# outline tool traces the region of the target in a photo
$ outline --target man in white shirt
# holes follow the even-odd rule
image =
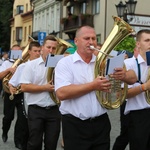
[[[76,31],[75,43],[77,46],[77,51],[73,54],[63,58],[59,61],[55,69],[55,89],[57,97],[61,100],[61,104],[60,109],[62,116],[62,122],[64,145],[64,149],[67,150],[110,150],[110,128],[111,128],[109,119],[107,114],[107,110],[101,106],[96,96],[95,91],[97,90],[105,92],[109,92],[110,88],[111,88],[111,84],[107,78],[98,76],[98,77],[94,79],[94,68],[96,55],[92,54],[95,52],[89,47],[92,46],[97,47],[96,34],[93,28],[89,26],[83,26]],[[116,68],[115,72],[113,75],[114,78],[117,78],[123,81],[128,81],[129,77],[123,68]],[[130,78],[134,73],[135,73],[131,71]]]
[[[40,58],[37,59],[27,63],[25,67],[20,81],[21,85],[21,90],[26,93],[26,100],[28,107],[28,115],[29,135],[29,139],[27,147],[28,150],[42,150],[42,144],[44,141],[44,146],[45,150],[56,150],[58,138],[59,138],[60,128],[60,122],[61,118],[59,110],[57,104],[52,100],[50,96],[50,92],[54,92],[54,85],[52,85],[52,81],[47,81],[47,77],[48,69],[45,65],[48,53],[55,54],[58,44],[58,42],[54,36],[49,35],[45,38],[41,49],[42,53]]]
[[[22,121],[22,117],[25,117],[20,114],[22,114],[21,110],[22,106],[21,103],[22,95],[20,94],[15,97],[13,101],[10,101],[9,97],[10,95],[10,93],[7,93],[5,90],[4,92],[4,108],[3,113],[4,111],[4,116],[2,122],[2,130],[3,130],[2,134],[2,138],[3,142],[6,142],[8,138],[8,132],[10,128],[12,120],[14,119],[15,107],[17,108],[17,118],[14,130],[14,141],[15,145],[17,148],[21,148],[21,140],[20,142],[21,137],[20,133],[22,133],[20,124]],[[0,79],[2,79],[8,74],[13,74],[15,72],[16,68],[17,67],[10,67],[13,65],[14,61],[15,60],[10,59],[8,60],[6,60],[0,67]],[[11,49],[14,50],[21,50],[21,47],[18,45],[13,45]]]
[[[138,78],[137,82],[134,84],[129,86],[129,88],[127,98],[127,103],[125,109],[125,114],[129,114],[129,142],[130,150],[149,150],[150,148],[150,127],[149,129],[150,123],[150,118],[149,120],[150,112],[150,103],[148,103],[145,96],[145,92],[146,90],[150,91],[150,80],[147,81],[149,66],[147,65],[146,56],[146,52],[150,50],[150,30],[146,29],[142,30],[141,30],[137,33],[136,40],[136,45],[139,51],[139,53],[137,57],[137,59],[133,58],[127,59],[125,60],[125,64],[127,69],[133,69],[135,72]]]

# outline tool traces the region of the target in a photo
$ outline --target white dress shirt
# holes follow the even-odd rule
[[[23,64],[20,64],[17,68],[15,72],[9,81],[9,83],[15,87],[16,87],[20,85],[20,81],[22,73],[26,63],[21,63]]]
[[[42,85],[47,84],[47,72],[48,68],[46,66],[45,68],[45,63],[42,58],[43,57],[41,57],[26,63],[26,64],[21,77],[20,82],[21,83],[28,84],[32,83],[30,84]],[[26,94],[26,99],[27,105],[31,105],[35,104],[42,107],[51,106],[56,105],[51,98],[49,93],[48,91],[44,91],[46,92],[32,93],[25,92]]]
[[[12,67],[12,66],[14,62],[14,60],[8,60],[4,61],[4,62],[0,67],[0,72],[2,72],[11,67]]]
[[[150,106],[147,102],[145,96],[145,92],[143,92],[139,94],[138,95],[131,98],[127,99],[127,103],[126,105],[125,112],[123,113],[128,114],[130,111],[135,110],[139,110],[143,109],[150,108]],[[145,83],[146,82],[149,66],[147,66],[147,64],[141,56],[142,55],[138,55],[137,60],[138,58],[138,63],[140,64],[141,78],[142,83]],[[127,59],[124,61],[126,66],[127,70],[131,69],[134,70],[138,78],[138,68],[137,63],[134,57],[132,58]],[[129,87],[127,88],[133,88],[140,85],[140,83],[136,82],[135,84],[127,86]]]
[[[70,56],[65,57],[60,60],[55,68],[55,90],[59,89],[61,87],[66,86],[72,84],[78,85],[88,83],[93,81],[94,79],[94,70],[95,58],[97,58],[93,55],[92,59],[89,64],[85,63],[82,59],[78,54],[76,51],[73,55],[68,55]],[[70,114],[75,116],[83,120],[94,117],[99,116],[105,113],[106,113],[106,109],[101,106],[98,101],[96,97],[95,91],[93,91],[86,94],[77,98],[69,99],[62,101],[61,102],[60,110],[62,114]]]

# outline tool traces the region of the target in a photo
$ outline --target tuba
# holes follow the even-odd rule
[[[29,53],[28,52],[30,41],[29,42],[25,48],[24,49],[22,53],[22,59],[17,59],[11,67],[14,68],[18,66],[22,63],[26,62],[29,58]],[[9,84],[8,83],[11,78],[13,74],[12,73],[8,73],[3,79],[2,84],[3,84],[3,88],[5,92],[10,93],[9,88]],[[20,86],[16,88],[16,93],[14,94],[18,94],[21,93],[21,89]],[[14,96],[12,95],[10,95],[9,99],[12,100],[14,99]],[[31,41],[35,39],[32,39],[30,36],[31,40]]]
[[[59,38],[56,38],[59,44],[58,43],[58,47],[57,50],[55,54],[57,55],[61,55],[65,53],[63,52],[65,52],[67,48],[72,47],[74,46],[69,43]],[[54,68],[50,67],[48,68],[47,79],[48,83],[51,79],[52,80],[54,81]],[[57,98],[55,92],[50,92],[50,96],[53,101],[58,105],[60,105],[60,102]]]
[[[150,91],[148,90],[146,90],[145,93],[146,100],[149,105],[150,103]],[[148,74],[146,82],[147,81],[150,79],[150,69],[148,69]]]
[[[114,26],[108,37],[101,48],[101,49],[96,58],[95,65],[95,77],[99,76],[97,75],[104,76],[105,76],[106,61],[107,57],[113,49],[116,46],[127,36],[134,32],[130,25],[120,18],[118,17],[113,16],[114,22]],[[108,93],[101,91],[96,91],[96,95],[98,100],[102,106],[108,109],[115,109],[119,107],[124,101],[126,97],[127,91],[127,85],[128,84],[124,83],[124,87],[122,90],[121,86],[121,82],[120,80],[116,80],[108,76],[109,79],[111,83],[111,91]]]

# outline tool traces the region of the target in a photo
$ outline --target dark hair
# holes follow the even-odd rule
[[[31,48],[35,46],[36,47],[40,47],[40,46],[39,42],[35,41],[31,41],[29,45],[29,50],[33,49]]]
[[[49,36],[46,36],[44,40],[43,45],[45,44],[47,40],[56,41],[57,41],[56,37],[52,35],[47,35]]]
[[[150,34],[150,30],[148,29],[143,29],[139,31],[138,31],[136,35],[136,41],[139,41],[141,37],[142,34],[145,33]]]

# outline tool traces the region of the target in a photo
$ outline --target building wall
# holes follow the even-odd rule
[[[46,32],[47,34],[47,35],[53,32],[53,31],[58,32],[60,31],[60,2],[53,0],[46,0],[48,1],[42,0],[37,0],[33,1],[34,8],[34,12],[33,27],[33,32],[39,31],[42,32]]]
[[[11,22],[11,41],[10,45],[12,46],[13,45],[18,43],[19,45],[20,43],[20,46],[25,47],[27,45],[28,41],[28,35],[31,35],[32,31],[32,20],[33,22],[32,15],[32,9],[33,9],[31,5],[30,4],[30,0],[16,0],[14,1],[13,10],[13,20]],[[19,43],[18,42],[16,39],[16,32],[17,34],[16,28],[22,28],[22,35],[19,31],[20,34],[21,40]],[[18,6],[21,5],[23,6],[23,12],[19,13],[17,13],[17,6]]]
[[[114,22],[112,18],[112,15],[117,16],[116,6],[114,5],[117,5],[120,1],[121,0],[110,0],[112,1],[106,0],[105,1],[105,2],[107,1],[107,6],[102,8],[106,8],[107,16],[106,25],[106,39],[112,29],[114,25]],[[135,12],[135,14],[139,14],[145,16],[149,15],[150,17],[150,12],[148,6],[149,8],[150,2],[149,0],[142,0],[144,1],[138,0],[134,0],[137,1]],[[135,26],[133,26],[132,22],[129,22],[129,24],[133,27],[131,28],[135,29]],[[103,28],[104,30],[101,30],[101,34],[104,31],[105,31],[105,28]],[[103,36],[102,41],[105,41],[105,37],[104,38]],[[125,5],[125,0],[122,0],[122,1]],[[133,16],[133,18],[136,18],[136,16]],[[103,2],[104,2],[103,0],[100,1]],[[139,26],[138,23],[137,26]],[[136,32],[138,31],[137,29]],[[129,0],[126,0],[127,1]]]
[[[14,20],[14,22],[12,19],[11,26],[11,45],[17,42],[13,38],[16,31],[15,28],[22,25],[23,29],[29,30],[29,26],[33,26],[33,32],[37,32],[42,31],[46,32],[48,34],[52,33],[53,31],[57,32],[57,36],[63,39],[68,40],[69,36],[62,32],[63,26],[60,22],[61,18],[66,16],[67,15],[66,6],[63,5],[64,3],[60,1],[52,0],[33,0],[33,5],[34,9],[33,20],[31,19],[32,17],[29,19],[26,17],[23,18],[18,15],[13,14]],[[121,0],[100,0],[100,13],[95,15],[94,16],[94,26],[97,36],[99,36],[100,40],[102,44],[106,39],[113,28],[114,26],[114,21],[112,17],[113,16],[117,16],[116,6],[120,1]],[[130,23],[132,27],[136,29],[136,31],[144,27],[149,29],[150,25],[149,20],[150,17],[146,17],[146,16],[150,16],[150,13],[149,8],[150,2],[149,0],[145,0],[141,1],[142,0],[137,0],[137,3],[135,13],[137,16],[133,17],[135,18]],[[24,5],[25,10],[31,10],[30,0],[21,1],[19,0],[15,0],[14,5],[14,12],[17,5]],[[24,38],[21,44],[24,46],[27,42],[24,37],[26,36],[24,34],[23,38]],[[143,15],[143,16],[140,21],[141,22],[137,24],[137,19],[139,19],[138,15]],[[88,0],[88,5],[92,4],[93,0]],[[141,23],[146,22],[148,24],[146,26]],[[125,0],[122,0],[122,1],[125,5]],[[136,27],[139,26],[141,27]],[[26,33],[29,34],[31,33]]]

